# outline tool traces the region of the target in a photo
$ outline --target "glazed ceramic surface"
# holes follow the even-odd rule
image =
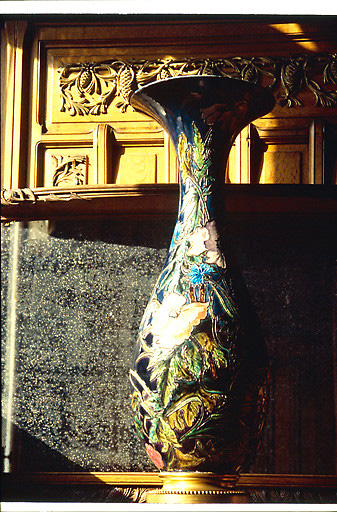
[[[266,405],[267,362],[265,353],[250,335],[242,320],[225,255],[219,238],[218,205],[224,201],[221,190],[229,151],[235,138],[245,125],[270,111],[275,101],[269,92],[247,82],[222,77],[206,76],[193,77],[187,76],[160,81],[138,90],[132,98],[132,106],[156,119],[169,134],[175,146],[179,161],[180,173],[180,198],[178,215],[166,263],[158,280],[140,326],[135,367],[129,372],[133,389],[132,404],[135,423],[150,458],[159,469],[169,471],[208,471],[231,473],[247,468],[255,453],[260,437]]]

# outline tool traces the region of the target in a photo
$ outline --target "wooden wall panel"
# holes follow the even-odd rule
[[[300,147],[292,147],[288,146],[280,148],[275,145],[268,147],[268,150],[265,156],[263,168],[260,180],[260,183],[296,184],[303,183],[303,170],[304,166],[303,162],[306,148]]]
[[[2,148],[1,155],[1,182],[3,187],[14,188],[24,186],[25,172],[24,168],[26,145],[26,138],[21,137],[25,127],[27,102],[23,102],[26,74],[24,63],[24,40],[27,28],[27,22],[23,21],[14,21],[5,23],[1,31],[1,144]]]
[[[112,20],[75,22],[62,19],[60,23],[40,20],[25,22],[7,21],[3,28],[2,47],[2,73],[8,86],[2,95],[2,136],[7,145],[2,157],[3,186],[7,188],[51,186],[53,170],[52,146],[58,147],[56,156],[65,159],[72,155],[86,156],[88,163],[85,184],[89,186],[99,184],[177,183],[177,159],[171,143],[161,128],[147,117],[133,111],[129,104],[131,92],[150,77],[158,79],[177,74],[184,68],[207,74],[219,71],[261,83],[266,86],[273,86],[277,102],[273,111],[243,131],[237,139],[231,153],[227,173],[227,183],[272,183],[305,184],[336,183],[337,155],[333,148],[337,123],[336,58],[336,24],[331,20],[303,20],[302,24],[256,20],[202,19],[159,19],[154,22],[144,19],[116,18]],[[85,155],[78,151],[80,147],[87,147]]]

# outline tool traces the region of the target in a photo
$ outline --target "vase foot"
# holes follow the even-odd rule
[[[238,478],[238,475],[221,475],[210,473],[191,473],[174,472],[159,474],[163,481],[163,488],[148,492],[146,503],[179,503],[183,504],[204,503],[248,503],[248,495],[244,490],[236,489],[235,484]]]

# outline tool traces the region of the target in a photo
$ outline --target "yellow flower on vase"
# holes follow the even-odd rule
[[[178,147],[178,154],[182,176],[183,181],[186,181],[187,176],[191,174],[191,165],[192,149],[190,144],[188,143],[186,135],[183,133],[179,136]]]

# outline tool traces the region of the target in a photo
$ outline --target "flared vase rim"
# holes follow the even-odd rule
[[[131,96],[130,101],[131,107],[133,102],[133,98],[136,98],[142,94],[142,93],[157,87],[163,84],[171,82],[190,81],[198,81],[202,80],[213,81],[221,81],[225,83],[231,83],[236,82],[246,86],[247,90],[264,91],[266,92],[266,95],[272,95],[272,92],[266,87],[248,81],[240,78],[220,76],[221,75],[207,75],[202,74],[198,75],[185,75],[165,78],[158,80],[153,81],[147,84],[141,86],[134,91]]]

